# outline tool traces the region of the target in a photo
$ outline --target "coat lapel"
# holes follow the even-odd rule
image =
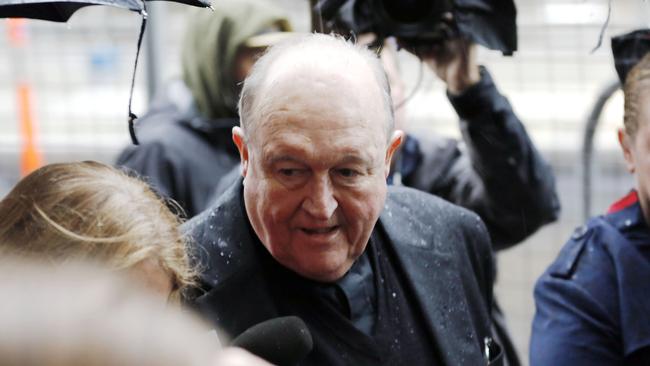
[[[259,256],[255,247],[257,243],[248,225],[242,198],[243,191],[242,180],[240,179],[228,189],[212,207],[186,224],[195,246],[194,251],[199,267],[203,269],[202,279],[208,291],[194,300],[194,305],[214,323],[234,337],[253,325],[265,320],[278,316],[276,307],[271,299],[267,277],[262,274]]]
[[[395,257],[405,276],[411,286],[411,290],[421,310],[427,326],[430,330],[435,344],[444,364],[451,365],[480,364],[484,362],[480,347],[481,341],[477,340],[476,331],[472,323],[472,319],[465,295],[457,248],[465,246],[450,242],[454,238],[448,235],[443,237],[437,233],[452,231],[442,228],[443,225],[453,225],[453,222],[425,222],[418,220],[419,216],[406,206],[398,204],[389,198],[385,209],[380,218],[380,222],[395,250]],[[472,273],[471,269],[466,269],[466,273]]]

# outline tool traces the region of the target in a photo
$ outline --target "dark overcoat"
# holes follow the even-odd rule
[[[484,340],[491,337],[490,324],[490,307],[492,296],[492,264],[489,237],[483,224],[477,215],[433,196],[410,188],[390,187],[384,209],[374,230],[381,227],[386,234],[388,245],[394,249],[395,260],[415,295],[409,302],[424,310],[423,317],[444,365],[485,365]],[[241,179],[224,193],[212,207],[185,224],[184,229],[190,234],[193,244],[193,252],[202,271],[201,282],[203,292],[191,300],[191,305],[215,325],[234,337],[253,325],[271,318],[289,315],[280,313],[269,290],[268,278],[263,271],[255,245],[260,245],[250,227],[243,203],[243,186]]]

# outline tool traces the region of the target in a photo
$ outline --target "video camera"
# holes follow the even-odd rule
[[[452,38],[463,37],[491,49],[500,51],[505,55],[511,55],[517,48],[516,9],[513,0],[321,0],[316,3],[314,11],[322,17],[328,28],[339,31],[340,33],[351,32],[358,34],[371,32],[377,35],[379,41],[391,36],[396,37],[403,46],[416,48],[435,45]]]

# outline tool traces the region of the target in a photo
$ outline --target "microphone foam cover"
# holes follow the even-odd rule
[[[233,340],[230,345],[242,348],[278,366],[285,366],[294,365],[303,360],[311,351],[313,347],[313,342],[311,334],[305,323],[299,317],[293,316],[285,316],[268,320],[258,324],[246,330]]]

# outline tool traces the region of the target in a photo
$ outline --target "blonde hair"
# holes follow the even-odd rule
[[[165,307],[154,297],[131,286],[128,280],[117,274],[83,264],[71,263],[64,267],[46,268],[39,263],[30,263],[23,261],[10,261],[5,257],[0,260],[0,291],[3,299],[0,303],[0,365],[7,366],[173,366],[179,365],[196,366],[209,365],[218,349],[217,339],[208,337],[206,324],[176,307]]]
[[[635,137],[638,130],[640,121],[638,115],[640,98],[643,91],[650,90],[650,84],[646,84],[650,79],[650,53],[648,53],[633,67],[627,76],[623,87],[624,95],[624,125],[626,134],[631,137]]]
[[[42,259],[56,264],[79,260],[94,260],[103,262],[115,270],[129,269],[146,260],[154,260],[170,277],[174,286],[172,297],[179,298],[179,289],[194,284],[195,272],[189,264],[185,241],[180,231],[180,221],[159,197],[142,181],[107,165],[96,162],[80,162],[52,164],[38,169],[20,181],[0,203],[0,256],[7,254]]]

